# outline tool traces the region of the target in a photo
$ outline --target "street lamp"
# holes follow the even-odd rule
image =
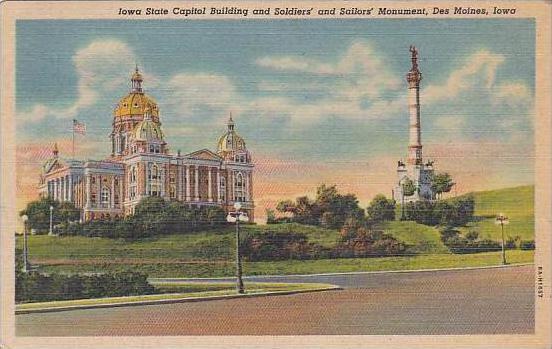
[[[47,235],[53,235],[53,213],[54,207],[52,205],[48,208],[50,209],[50,213],[49,230],[49,234]]]
[[[506,266],[505,246],[504,229],[504,225],[509,223],[508,217],[504,216],[501,212],[497,217],[494,223],[501,226],[502,242],[502,264]]]
[[[229,212],[227,216],[227,221],[231,223],[236,223],[236,265],[237,287],[237,291],[240,295],[244,293],[244,286],[242,278],[242,267],[241,263],[240,242],[240,221],[245,222],[249,221],[249,218],[245,212],[241,212],[240,210],[242,206],[240,202],[236,202],[234,205],[235,212]]]
[[[30,270],[30,265],[28,259],[28,254],[27,233],[27,226],[28,216],[23,214],[22,218],[24,226],[23,235],[24,235],[23,258],[23,272],[26,273]]]

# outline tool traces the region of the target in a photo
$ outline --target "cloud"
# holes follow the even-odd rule
[[[362,41],[356,41],[339,57],[333,61],[325,61],[299,56],[262,57],[255,61],[258,66],[279,71],[292,71],[307,74],[303,78],[293,81],[274,83],[263,81],[258,85],[259,89],[266,92],[281,93],[284,87],[293,93],[294,97],[275,96],[272,102],[269,97],[263,97],[263,105],[277,104],[283,107],[283,112],[297,125],[302,124],[306,125],[314,123],[323,118],[334,117],[345,119],[377,119],[384,118],[392,112],[397,111],[397,103],[388,97],[396,94],[402,87],[400,76],[390,71],[381,53],[374,50],[369,43]]]
[[[113,39],[105,39],[94,41],[74,54],[72,59],[77,77],[77,97],[73,104],[65,108],[57,108],[53,106],[47,106],[40,104],[35,105],[29,110],[18,111],[18,119],[37,121],[47,118],[68,119],[76,117],[84,109],[93,106],[103,96],[108,96],[117,91],[127,82],[120,78],[122,72],[127,72],[133,67],[137,60],[133,51],[126,43]],[[145,78],[151,78],[148,83],[152,86],[157,80],[145,73]]]
[[[493,89],[496,78],[496,73],[497,69],[505,60],[504,56],[499,54],[495,54],[485,50],[481,50],[468,57],[460,68],[452,72],[444,84],[427,86],[423,91],[424,103],[430,104],[445,99],[451,99],[456,98],[461,92],[477,89]]]

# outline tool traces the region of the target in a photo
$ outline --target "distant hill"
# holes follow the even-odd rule
[[[477,220],[460,229],[461,232],[477,231],[482,239],[501,240],[501,232],[495,221],[497,214],[502,213],[508,217],[510,222],[505,228],[505,238],[519,236],[524,240],[534,240],[534,186],[521,186],[510,188],[469,193],[462,196],[473,195],[475,202],[475,213]],[[447,253],[448,250],[441,241],[438,229],[411,221],[394,221],[382,224],[381,228],[387,233],[409,245],[409,250],[414,253],[424,254],[431,253]],[[397,210],[397,218],[400,214],[400,210]]]
[[[496,214],[502,213],[509,218],[509,223],[505,228],[505,237],[509,236],[513,237],[518,236],[522,239],[529,240],[534,239],[534,186],[533,185],[470,193],[475,197],[475,214],[480,220],[471,224],[464,230],[474,230],[478,232],[482,238],[487,238],[495,240],[501,240],[501,233],[499,228],[495,223]]]

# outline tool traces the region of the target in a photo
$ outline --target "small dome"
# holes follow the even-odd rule
[[[229,152],[242,150],[246,150],[245,142],[242,137],[237,134],[234,129],[234,122],[231,115],[227,123],[228,129],[226,133],[221,137],[219,139],[217,148],[219,154]]]
[[[163,141],[164,135],[159,124],[155,122],[149,118],[147,118],[142,121],[136,125],[132,133],[132,139],[139,141]]]

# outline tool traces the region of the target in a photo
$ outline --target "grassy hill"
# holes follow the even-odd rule
[[[463,231],[475,230],[479,233],[481,238],[486,238],[494,240],[501,240],[501,232],[495,221],[497,214],[502,213],[509,218],[509,224],[505,226],[505,237],[511,237],[520,236],[521,239],[529,240],[534,238],[534,186],[522,186],[518,187],[487,191],[477,192],[473,193],[475,200],[475,214],[479,220],[469,224],[467,228],[462,228]]]
[[[381,227],[385,232],[408,245],[408,251],[417,254],[440,253],[448,253],[448,249],[441,241],[439,232],[436,228],[410,221],[393,221],[382,224]]]
[[[187,234],[174,234],[136,241],[130,241],[102,238],[34,236],[29,237],[29,249],[31,262],[40,265],[43,271],[82,272],[99,272],[110,270],[131,269],[145,272],[152,276],[213,276],[232,275],[234,271],[233,261],[235,251],[234,226],[219,229]],[[408,251],[418,255],[414,257],[405,257],[308,261],[288,261],[244,263],[249,272],[258,274],[277,273],[348,271],[368,270],[412,269],[450,266],[487,265],[497,264],[501,261],[498,254],[492,253],[461,256],[451,254],[441,241],[439,231],[435,228],[413,222],[394,221],[381,224],[381,229],[408,245]],[[505,236],[518,236],[526,240],[534,238],[534,227],[533,206],[534,190],[533,186],[520,187],[474,193],[478,220],[461,229],[464,233],[475,229],[482,237],[500,241],[500,228],[494,224],[496,214],[502,212],[510,218],[510,223],[505,229]],[[339,231],[292,223],[263,226],[243,226],[243,234],[269,230],[278,232],[289,231],[305,233],[310,241],[326,246],[333,246],[339,239]],[[532,260],[533,251],[508,251],[514,261],[527,262]],[[17,246],[22,248],[22,239],[17,238]]]

